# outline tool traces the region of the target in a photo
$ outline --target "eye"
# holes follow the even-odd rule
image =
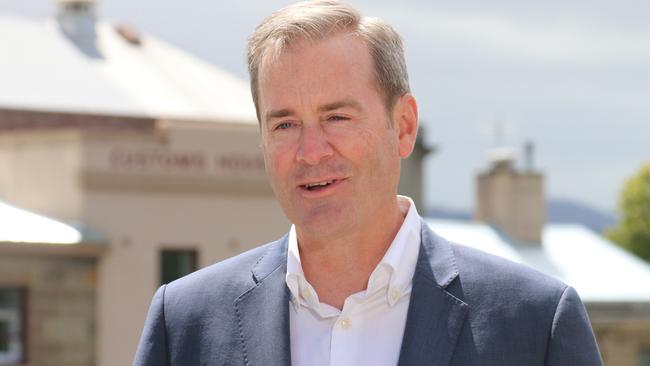
[[[342,121],[349,120],[349,118],[344,116],[338,115],[333,115],[327,118],[329,119],[327,120],[332,121]]]
[[[282,130],[289,129],[292,125],[292,123],[290,122],[282,122],[278,124],[274,127],[274,130]]]

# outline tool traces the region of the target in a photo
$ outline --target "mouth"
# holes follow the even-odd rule
[[[305,185],[301,185],[301,187],[310,191],[316,191],[324,188],[334,183],[335,183],[336,180],[328,180],[326,181],[318,182],[303,184]]]
[[[311,192],[323,190],[342,181],[341,179],[328,179],[330,180],[325,180],[316,182],[312,182],[300,185],[299,187],[303,189]]]

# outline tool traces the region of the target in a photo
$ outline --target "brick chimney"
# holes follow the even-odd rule
[[[531,244],[540,244],[542,231],[546,218],[543,188],[543,175],[532,168],[532,144],[528,143],[525,150],[527,166],[524,171],[519,171],[515,168],[516,154],[515,150],[502,148],[492,150],[489,155],[491,164],[490,169],[477,175],[476,194],[477,203],[476,205],[475,220],[486,222],[496,227],[504,234],[516,241]]]

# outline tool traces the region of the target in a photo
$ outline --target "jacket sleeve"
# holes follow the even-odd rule
[[[158,289],[153,298],[145,323],[134,361],[134,366],[166,366],[169,364],[167,359],[168,351],[165,317],[164,300],[165,284]]]
[[[587,315],[586,310],[577,293],[572,287],[567,286],[558,302],[552,325],[548,346],[545,365],[551,366],[562,365],[580,366],[603,365],[599,350]]]

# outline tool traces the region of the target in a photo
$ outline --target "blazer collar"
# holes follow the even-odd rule
[[[416,270],[420,270],[420,274],[437,284],[440,288],[447,288],[452,281],[458,277],[459,273],[456,263],[455,257],[451,243],[434,233],[429,227],[423,219],[420,219],[421,229],[421,245]]]
[[[448,365],[452,356],[468,312],[468,305],[448,290],[459,274],[456,264],[453,248],[450,243],[433,233],[426,223],[421,220],[421,245],[414,276],[410,302],[398,365],[400,366],[425,364]]]
[[[421,244],[414,276],[410,302],[398,365],[403,366],[424,364],[447,365],[452,356],[468,312],[468,305],[450,292],[449,288],[459,276],[452,245],[444,239],[438,236],[421,219]],[[240,339],[246,365],[290,365],[289,308],[290,294],[285,282],[288,235],[270,244],[264,255],[253,266],[252,273],[255,284],[244,292],[235,302],[235,311],[239,325]]]
[[[267,249],[264,253],[252,267],[252,272],[256,283],[263,281],[266,277],[270,275],[281,266],[284,266],[285,272],[286,274],[286,265],[288,241],[289,234],[287,232],[283,237],[276,241],[269,244]]]
[[[257,261],[252,270],[254,285],[237,298],[234,305],[238,323],[240,340],[244,357],[244,365],[290,365],[291,361],[290,353],[289,320],[289,293],[285,280],[286,271],[287,235],[281,239],[270,244],[264,255]]]

